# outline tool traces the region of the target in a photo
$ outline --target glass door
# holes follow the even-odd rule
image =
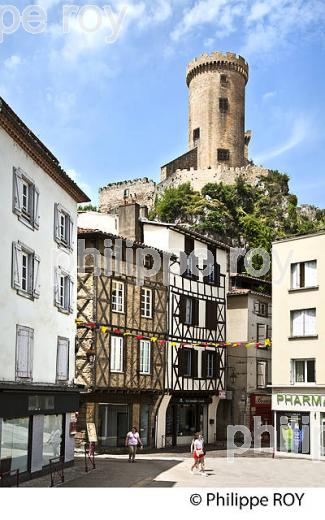
[[[149,439],[150,431],[149,433],[150,425],[150,405],[143,405],[141,406],[140,427],[140,436],[143,443],[144,447],[147,447],[149,443]]]

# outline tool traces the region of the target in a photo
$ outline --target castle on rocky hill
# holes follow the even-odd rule
[[[152,207],[156,196],[161,194],[167,188],[189,182],[195,190],[200,191],[206,184],[221,182],[232,185],[239,176],[243,177],[247,182],[255,184],[260,176],[267,175],[268,170],[250,163],[248,148],[252,136],[251,131],[245,131],[245,90],[249,75],[248,63],[240,56],[229,52],[225,54],[215,52],[210,55],[205,54],[193,60],[187,67],[186,81],[189,91],[189,118],[188,133],[189,151],[161,167],[160,183],[144,178],[109,184],[99,190],[99,211],[104,212],[113,212],[118,207],[126,203],[136,202],[142,206]]]

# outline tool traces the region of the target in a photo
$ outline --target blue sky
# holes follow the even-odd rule
[[[63,5],[74,2],[55,0],[35,0],[47,13],[47,29],[40,34],[30,34],[22,27],[12,34],[5,35],[0,47],[0,93],[19,115],[57,156],[63,166],[87,192],[96,204],[98,188],[108,183],[129,178],[147,176],[158,181],[160,166],[187,150],[187,88],[185,82],[186,63],[197,55],[215,50],[238,52],[248,60],[250,67],[250,79],[247,87],[246,128],[254,131],[250,154],[256,163],[288,173],[291,178],[291,190],[298,195],[300,203],[309,203],[325,207],[325,1],[318,0],[105,0],[96,4],[112,8],[99,18],[95,11],[84,9],[82,18],[72,14],[65,18],[67,32],[63,31]],[[107,36],[114,40],[111,19],[119,29],[115,43],[106,43]],[[22,12],[29,2],[15,2],[15,6]],[[87,2],[75,1],[76,10]],[[99,27],[91,32],[82,30],[82,22],[87,29]]]

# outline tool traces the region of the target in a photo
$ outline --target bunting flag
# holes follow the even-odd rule
[[[270,349],[272,346],[272,341],[268,338],[263,342],[220,342],[216,343],[212,342],[193,342],[189,341],[183,342],[176,342],[175,340],[161,339],[155,336],[146,336],[122,330],[121,329],[98,324],[94,322],[86,322],[80,319],[76,319],[77,329],[84,329],[97,330],[105,335],[109,334],[120,335],[126,337],[132,337],[138,340],[148,340],[153,343],[162,346],[169,344],[173,347],[181,346],[182,347],[187,346],[207,348],[208,347],[225,347],[238,348],[242,347],[251,348],[263,348]]]

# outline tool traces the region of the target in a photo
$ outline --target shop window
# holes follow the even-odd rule
[[[221,162],[225,162],[229,161],[230,155],[230,154],[228,149],[218,149],[217,153],[218,161]]]
[[[317,260],[314,261],[295,263],[291,265],[291,289],[310,288],[317,286]]]
[[[44,418],[43,441],[43,467],[49,465],[51,459],[57,458],[61,456],[62,454],[63,428],[63,415],[45,415]]]
[[[310,454],[310,413],[294,413],[282,411],[276,412],[277,422],[277,450],[281,452],[292,453],[306,454],[306,455]]]
[[[300,360],[292,360],[292,366],[293,384],[300,383],[316,383],[315,359],[305,360]]]
[[[193,437],[197,430],[198,424],[198,408],[196,404],[191,405],[187,404],[177,406],[177,435],[182,436],[189,436]]]
[[[291,337],[307,337],[316,335],[316,308],[306,309],[291,311]]]
[[[129,419],[129,409],[128,405],[107,404],[109,405],[100,405],[99,410],[99,442],[102,447],[124,447],[126,435],[130,428]]]
[[[0,420],[1,435],[0,436],[0,471],[5,472],[13,471],[18,469],[21,472],[27,471],[28,467],[28,451],[29,429],[29,418],[20,418],[16,419],[2,419],[2,425]]]

